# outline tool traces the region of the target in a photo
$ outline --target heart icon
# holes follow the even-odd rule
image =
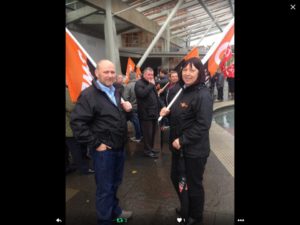
[[[178,217],[177,220],[179,223],[182,221],[182,218]]]

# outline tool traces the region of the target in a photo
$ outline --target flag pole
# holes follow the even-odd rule
[[[168,85],[169,83],[168,81],[165,86],[158,91],[161,93],[162,93]],[[160,95],[159,93],[158,95]]]
[[[184,89],[181,88],[177,93],[170,103],[167,107],[168,111],[170,108],[178,97],[182,91]],[[158,119],[158,123],[159,122],[161,121],[163,117],[161,115]]]

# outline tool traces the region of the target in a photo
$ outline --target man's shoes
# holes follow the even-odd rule
[[[92,169],[88,169],[88,171],[83,173],[84,175],[88,175],[93,174],[96,172]]]
[[[134,142],[139,143],[141,142],[141,139],[136,139],[135,137],[131,137],[130,140]]]
[[[88,173],[94,173],[96,172],[92,169],[88,169]]]
[[[134,212],[130,211],[122,210],[122,212],[118,217],[118,218],[129,219],[132,217],[133,213]]]
[[[158,158],[158,157],[155,153],[151,152],[149,153],[145,153],[143,154],[147,157],[154,158]]]
[[[152,149],[151,152],[155,154],[160,152],[160,150],[158,150]]]

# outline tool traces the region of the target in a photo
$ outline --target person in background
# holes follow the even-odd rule
[[[234,100],[234,64],[231,64],[227,70],[228,70],[227,74],[228,90],[228,99],[230,100]]]
[[[120,94],[121,98],[123,96],[124,88],[123,82],[124,76],[121,74],[117,76],[116,81],[114,84],[114,86]]]
[[[132,217],[132,212],[122,209],[119,205],[119,201],[117,197],[118,188],[122,181],[125,158],[125,144],[127,140],[127,124],[125,112],[129,112],[132,108],[131,104],[127,101],[121,101],[120,93],[116,89],[113,84],[116,79],[115,65],[110,60],[102,60],[97,63],[95,72],[96,78],[92,81],[92,85],[82,91],[74,108],[71,114],[71,127],[76,138],[80,143],[87,144],[91,149],[94,162],[96,189],[96,201],[97,225],[111,225],[116,218],[123,218],[128,219]]]
[[[140,120],[143,133],[144,147],[144,156],[152,158],[158,158],[157,153],[158,151],[154,149],[155,133],[157,129],[157,120],[159,116],[159,111],[161,106],[156,89],[155,85],[154,76],[154,70],[150,67],[146,67],[143,72],[141,79],[136,82],[135,87],[135,92],[137,100],[138,114]]]
[[[87,154],[87,145],[78,143],[76,139],[74,138],[72,130],[70,126],[70,115],[75,105],[71,102],[68,89],[66,87],[66,121],[66,134],[65,132],[66,137],[65,140],[67,149],[66,158],[67,167],[66,172],[70,172],[75,169],[77,169],[81,172],[79,173],[86,175],[95,173],[94,172],[94,171],[89,165],[89,160]],[[73,163],[75,164],[75,168],[73,167],[72,166],[71,160],[69,160],[69,153],[71,153]]]
[[[217,92],[217,100],[219,101],[223,101],[223,92],[224,82],[225,78],[224,80],[224,75],[220,68],[219,67],[215,75],[216,82]]]
[[[135,92],[134,87],[135,89],[136,79],[136,73],[134,72],[130,72],[128,84],[125,86],[123,96],[124,100],[130,102],[132,106],[132,110],[130,113],[128,118],[132,123],[134,127],[135,131],[135,137],[132,137],[131,140],[138,143],[141,141],[142,133],[142,132],[137,111],[137,101]]]
[[[169,81],[167,74],[167,70],[165,69],[161,69],[159,73],[159,76],[156,82],[156,88],[158,92],[159,98],[160,96],[161,101],[164,101],[166,94],[166,88],[164,88],[167,84]]]
[[[215,99],[215,94],[214,94],[216,83],[216,74],[213,75],[213,76],[209,78],[209,87],[212,98]]]
[[[164,106],[168,106],[168,105],[176,94],[180,87],[181,86],[177,85],[178,81],[178,74],[175,70],[171,70],[169,74],[169,83],[165,89],[165,93],[166,93],[165,97],[163,100],[163,104]],[[167,117],[163,117],[161,123],[161,130],[164,131],[169,128],[169,118]],[[160,89],[158,93],[161,93],[159,92],[163,89]],[[162,138],[161,139],[162,141]]]
[[[169,82],[170,82],[167,88],[166,96],[165,101],[165,105],[167,106],[171,102],[173,98],[176,94],[180,87],[181,86],[177,85],[179,80],[178,75],[178,74],[175,70],[171,70],[169,74]]]

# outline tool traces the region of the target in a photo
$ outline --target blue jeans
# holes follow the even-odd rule
[[[136,112],[132,112],[132,113],[129,119],[133,124],[135,129],[135,138],[137,139],[141,139],[142,133],[140,124],[139,120],[138,115]]]
[[[119,201],[116,195],[118,188],[121,183],[123,174],[125,157],[125,153],[124,149],[111,149],[104,151],[100,152],[95,150],[92,151],[94,161],[95,177],[97,189],[96,190],[96,200],[97,222],[98,225],[108,225],[112,224],[112,220],[120,215],[122,211],[118,204]]]

